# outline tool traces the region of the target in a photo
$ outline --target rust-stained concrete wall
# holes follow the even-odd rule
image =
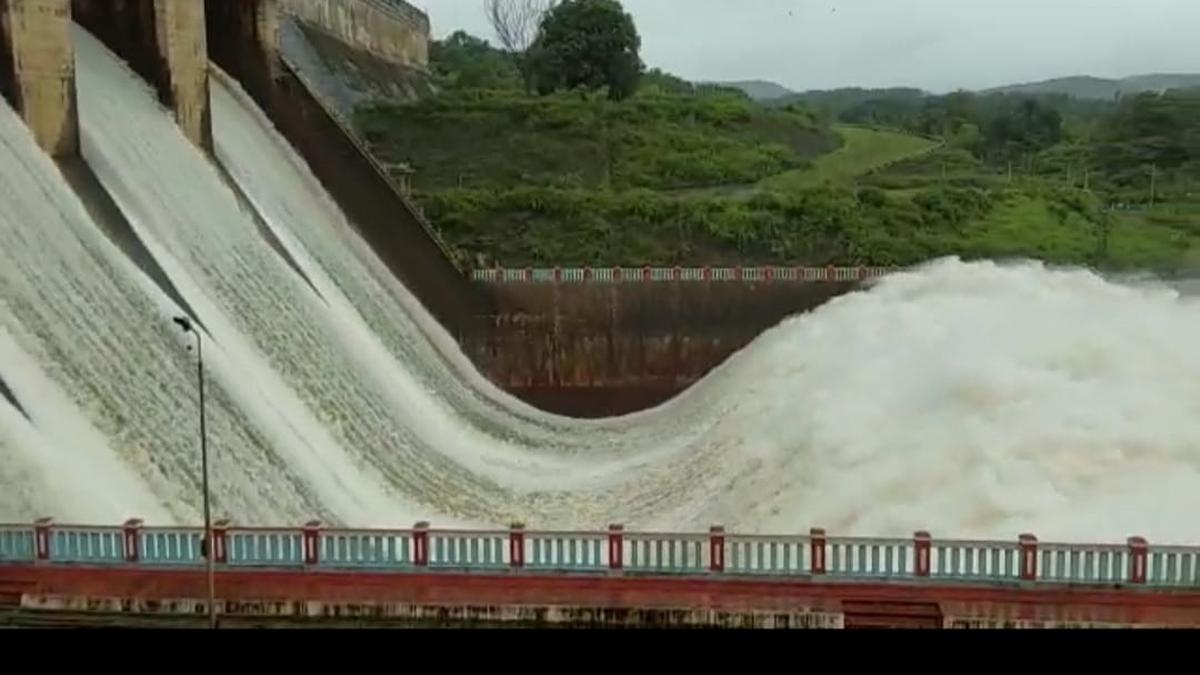
[[[173,111],[182,131],[193,143],[206,150],[212,149],[210,104],[209,100],[207,41],[204,3],[195,0],[72,0],[76,20],[124,60],[155,89],[161,102]]]
[[[463,341],[463,350],[490,379],[501,387],[536,406],[559,414],[592,417],[629,413],[662,403],[692,384],[764,332],[789,316],[808,311],[855,287],[855,283],[809,283],[685,282],[585,283],[509,283],[479,284],[491,298],[492,310]]]
[[[351,45],[398,64],[425,69],[428,64],[428,48],[430,28],[428,17],[421,11],[401,0],[280,0],[284,5],[286,11]]]
[[[79,139],[77,107],[74,80],[74,52],[70,36],[71,10],[70,0],[0,0],[0,79],[0,92],[21,115],[41,147],[55,157],[67,157],[77,154]]]
[[[435,603],[363,601],[359,602],[250,600],[218,601],[218,611],[223,625],[232,626],[257,620],[257,625],[282,627],[299,625],[334,626],[347,622],[362,625],[443,627],[476,626],[547,628],[655,628],[838,629],[844,627],[840,612],[806,608],[781,611],[742,609],[684,608],[618,608],[550,604],[532,605],[440,605]],[[28,610],[76,613],[75,620],[86,625],[88,614],[127,615],[140,618],[181,616],[204,618],[207,604],[200,600],[180,598],[152,599],[24,594],[20,600],[20,607]]]

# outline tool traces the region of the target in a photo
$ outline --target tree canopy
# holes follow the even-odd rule
[[[440,86],[452,89],[519,89],[521,78],[515,66],[505,53],[492,47],[487,41],[470,35],[460,29],[441,41],[432,41],[430,48],[430,64]]]
[[[545,15],[537,37],[527,54],[530,72],[536,90],[543,95],[557,91],[581,88],[594,91],[606,88],[611,99],[622,100],[635,93],[644,67],[639,55],[641,42],[633,19],[616,0],[565,0]]]

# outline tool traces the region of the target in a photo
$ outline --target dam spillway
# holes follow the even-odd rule
[[[347,221],[338,204],[235,80],[218,72],[211,79],[213,155],[186,137],[153,89],[99,41],[76,26],[74,37],[82,157],[188,309],[184,308],[107,238],[59,171],[11,109],[0,110],[0,191],[0,376],[10,394],[0,399],[0,520],[25,521],[46,514],[77,522],[110,522],[136,515],[158,523],[195,522],[199,504],[194,363],[170,317],[191,311],[204,330],[211,397],[208,402],[217,513],[247,525],[319,519],[356,526],[388,526],[424,518],[447,524],[581,528],[621,521],[640,528],[701,529],[718,522],[745,532],[795,530],[817,522],[845,534],[888,535],[924,527],[961,536],[1004,537],[1032,527],[1046,537],[1117,540],[1135,531],[1159,541],[1187,539],[1200,492],[1200,416],[1195,408],[1200,366],[1186,339],[1200,321],[1195,303],[1169,287],[1112,283],[1086,271],[948,260],[900,274],[775,327],[676,400],[638,415],[602,421],[571,420],[541,413],[504,394],[477,373],[455,342]]]

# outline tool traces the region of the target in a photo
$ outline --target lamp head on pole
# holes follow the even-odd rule
[[[191,322],[189,318],[185,317],[175,317],[172,321],[176,324],[185,332],[193,332],[193,327]]]

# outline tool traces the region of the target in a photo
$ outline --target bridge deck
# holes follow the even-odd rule
[[[937,584],[877,583],[826,583],[792,580],[727,579],[513,574],[379,574],[261,570],[219,572],[216,593],[223,602],[223,613],[233,618],[270,617],[299,619],[434,620],[444,624],[460,622],[591,625],[685,625],[863,627],[1135,625],[1173,627],[1200,627],[1200,593],[1071,587],[1033,588]],[[124,612],[135,616],[194,614],[205,593],[205,577],[196,570],[23,566],[0,567],[0,595],[19,597],[22,608],[71,612]]]

